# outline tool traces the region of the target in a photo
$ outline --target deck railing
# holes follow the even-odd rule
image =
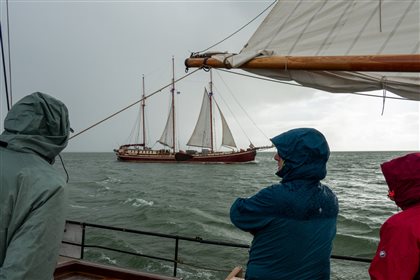
[[[178,264],[182,263],[179,259],[178,255],[179,249],[179,240],[218,246],[238,248],[249,249],[250,245],[227,242],[215,241],[209,240],[205,240],[200,237],[193,238],[189,237],[138,230],[88,223],[67,220],[66,225],[65,236],[64,236],[62,249],[60,255],[83,259],[85,248],[93,248],[111,251],[131,255],[169,262],[173,263],[173,276],[177,277]],[[123,250],[95,244],[86,244],[86,228],[94,228],[118,232],[131,233],[131,234],[151,236],[167,239],[172,239],[174,242],[174,247],[173,258],[167,258]],[[347,256],[333,255],[330,257],[334,259],[359,262],[370,263],[371,259]],[[214,270],[216,269],[206,268],[205,269]]]

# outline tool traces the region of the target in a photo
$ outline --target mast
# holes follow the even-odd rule
[[[236,68],[247,69],[279,69],[283,70],[338,71],[395,72],[420,72],[420,54],[409,54],[405,55],[371,55],[349,56],[285,56],[257,57]],[[209,66],[215,68],[232,68],[231,66],[221,61],[214,58],[192,57],[185,60],[186,67],[200,67]]]
[[[210,93],[209,91],[210,107],[210,131],[211,147],[211,151],[212,153],[214,148],[213,129],[213,123],[212,104],[213,88],[212,75],[212,71],[210,68],[210,78],[209,87]]]
[[[173,152],[174,154],[176,149],[175,134],[175,102],[174,98],[175,88],[175,80],[174,61],[174,57],[172,57],[172,87],[171,91],[172,97],[172,118],[173,132],[172,136],[173,144]]]
[[[146,148],[146,140],[145,123],[145,83],[144,74],[142,77],[142,93],[143,91],[142,97],[142,101],[141,105],[142,109],[141,111],[142,115],[142,122],[143,134],[142,132],[143,140],[142,142],[143,146],[143,150],[147,149]]]
[[[176,151],[176,147],[175,118],[175,78],[174,61],[174,57],[172,57],[172,86],[170,90],[171,93],[170,108],[167,121],[166,122],[165,128],[158,142],[167,147],[171,149],[174,154]]]

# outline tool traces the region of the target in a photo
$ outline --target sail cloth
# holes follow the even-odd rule
[[[220,108],[218,104],[216,103],[220,116],[222,124],[222,146],[233,148],[237,148],[237,147],[230,129]]]
[[[285,56],[343,56],[376,55],[420,54],[420,0],[397,1],[393,0],[336,0],[332,1],[324,0],[311,1],[303,0],[279,0],[239,54],[225,54],[212,56],[231,67],[236,68],[256,57]],[[420,73],[414,72],[360,72],[338,71],[318,71],[275,69],[243,69],[251,72],[280,80],[293,80],[305,86],[336,93],[341,93],[379,90],[384,89],[406,98],[420,101]]]
[[[174,130],[173,114],[173,109],[172,105],[168,117],[165,128],[158,142],[165,146],[169,147],[170,148],[174,148],[174,143],[173,134]]]
[[[204,91],[202,103],[200,113],[195,127],[192,135],[190,139],[187,144],[188,146],[192,146],[212,149],[211,140],[212,135],[211,132],[211,126],[210,101],[209,95],[206,88]],[[229,127],[219,107],[216,103],[220,116],[222,124],[222,145],[227,147],[236,148],[237,147]]]
[[[202,103],[199,117],[196,124],[195,128],[191,137],[187,144],[189,146],[201,147],[206,148],[212,149],[211,142],[211,130],[210,103],[210,99],[208,95],[207,88],[204,91]]]

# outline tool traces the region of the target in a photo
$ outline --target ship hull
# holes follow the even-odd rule
[[[162,153],[158,151],[129,150],[117,150],[116,153],[117,159],[120,161],[131,162],[140,162],[173,163],[237,163],[250,162],[255,160],[256,150],[252,149],[247,150],[243,150],[236,152],[224,152],[188,154],[184,152],[172,153]]]
[[[171,153],[161,153],[163,154],[155,153],[142,153],[142,150],[138,153],[134,152],[118,152],[117,150],[116,154],[117,158],[120,161],[131,162],[147,162],[154,163],[152,162],[163,163],[176,163],[175,154]]]
[[[236,152],[221,152],[202,154],[193,154],[193,155],[181,152],[175,153],[175,159],[179,162],[205,163],[235,163],[250,162],[255,160],[256,152],[253,148],[245,151],[243,150]]]

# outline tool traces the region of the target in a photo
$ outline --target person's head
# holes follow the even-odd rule
[[[4,122],[4,130],[0,137],[0,141],[6,144],[8,149],[25,152],[34,152],[51,162],[67,145],[70,128],[68,111],[65,105],[60,101],[46,94],[36,92],[24,97],[15,104],[8,113]]]
[[[275,158],[278,163],[278,170],[276,174],[284,179],[283,181],[298,179],[321,180],[327,175],[326,166],[330,153],[328,144],[322,133],[315,129],[311,128],[299,128],[287,131],[271,139],[272,142],[278,151]]]
[[[277,152],[276,152],[274,156],[274,159],[277,163],[277,172],[280,172],[284,165],[284,161]]]
[[[389,189],[389,196],[402,210],[416,204],[420,204],[420,152],[408,154],[406,155],[381,164],[381,168]]]

